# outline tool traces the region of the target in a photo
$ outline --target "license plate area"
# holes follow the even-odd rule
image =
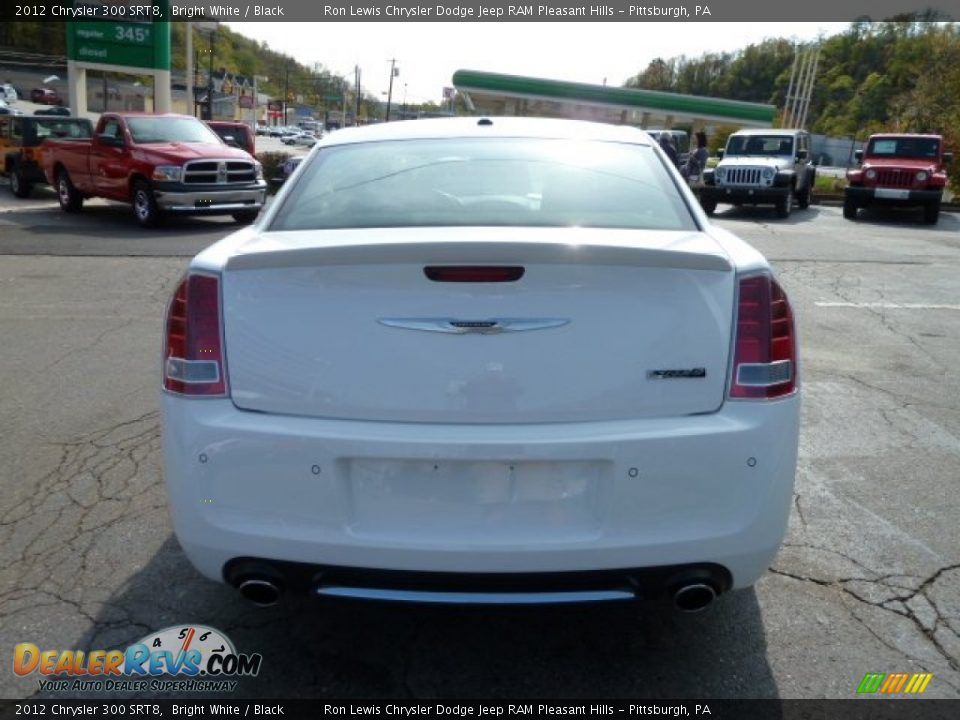
[[[877,188],[875,191],[875,197],[882,199],[899,199],[904,200],[909,198],[909,189]]]
[[[346,461],[352,520],[350,527],[352,534],[410,543],[436,543],[444,546],[530,544],[585,541],[598,535],[608,495],[610,464],[602,461],[526,462],[354,459]]]

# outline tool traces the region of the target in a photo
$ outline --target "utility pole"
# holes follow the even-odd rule
[[[361,103],[361,71],[358,65],[355,65],[355,125],[359,125],[359,119]]]
[[[208,73],[208,82],[207,105],[206,120],[213,120],[213,65],[214,47],[216,28],[210,34]]]
[[[289,58],[288,58],[285,65],[284,86],[284,93],[282,107],[283,112],[282,123],[284,127],[287,125],[287,104],[289,93]]]
[[[399,72],[395,65],[395,58],[391,60],[391,68],[388,93],[388,98],[386,111],[385,122],[389,122],[390,118],[392,95],[393,81],[394,77],[398,75]]]
[[[186,61],[186,75],[185,79],[186,83],[187,108],[192,110],[191,114],[196,115],[194,88],[194,77],[195,65],[193,51],[193,22],[186,22],[186,45],[185,49]]]

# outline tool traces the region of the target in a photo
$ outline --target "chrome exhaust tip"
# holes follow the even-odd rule
[[[693,613],[703,611],[713,603],[717,596],[715,589],[711,585],[700,583],[694,583],[683,586],[676,590],[673,596],[673,601],[675,608],[683,612]]]
[[[281,590],[275,583],[270,580],[262,578],[253,578],[242,581],[239,585],[238,588],[239,593],[245,600],[258,607],[270,607],[276,605],[279,601],[281,594]]]

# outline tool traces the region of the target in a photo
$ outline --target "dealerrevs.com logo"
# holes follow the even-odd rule
[[[262,663],[262,654],[238,653],[228,637],[212,627],[192,625],[188,626],[172,626],[148,635],[123,650],[42,650],[34,643],[20,643],[15,646],[13,667],[15,674],[22,677],[36,673],[44,677],[38,681],[40,691],[188,691],[211,692],[233,691],[239,682],[234,678],[257,676]]]

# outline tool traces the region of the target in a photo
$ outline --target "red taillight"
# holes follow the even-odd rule
[[[521,266],[426,266],[423,270],[427,278],[436,282],[469,282],[473,283],[496,282],[512,282],[520,279],[524,274],[525,268]]]
[[[166,336],[163,360],[163,386],[168,391],[184,395],[225,396],[227,391],[221,334],[219,279],[210,275],[190,274],[181,281],[168,307],[166,326]]]
[[[777,282],[767,275],[757,275],[740,280],[733,369],[730,397],[769,399],[791,394],[795,391],[797,367],[796,338],[791,307],[785,294]]]

